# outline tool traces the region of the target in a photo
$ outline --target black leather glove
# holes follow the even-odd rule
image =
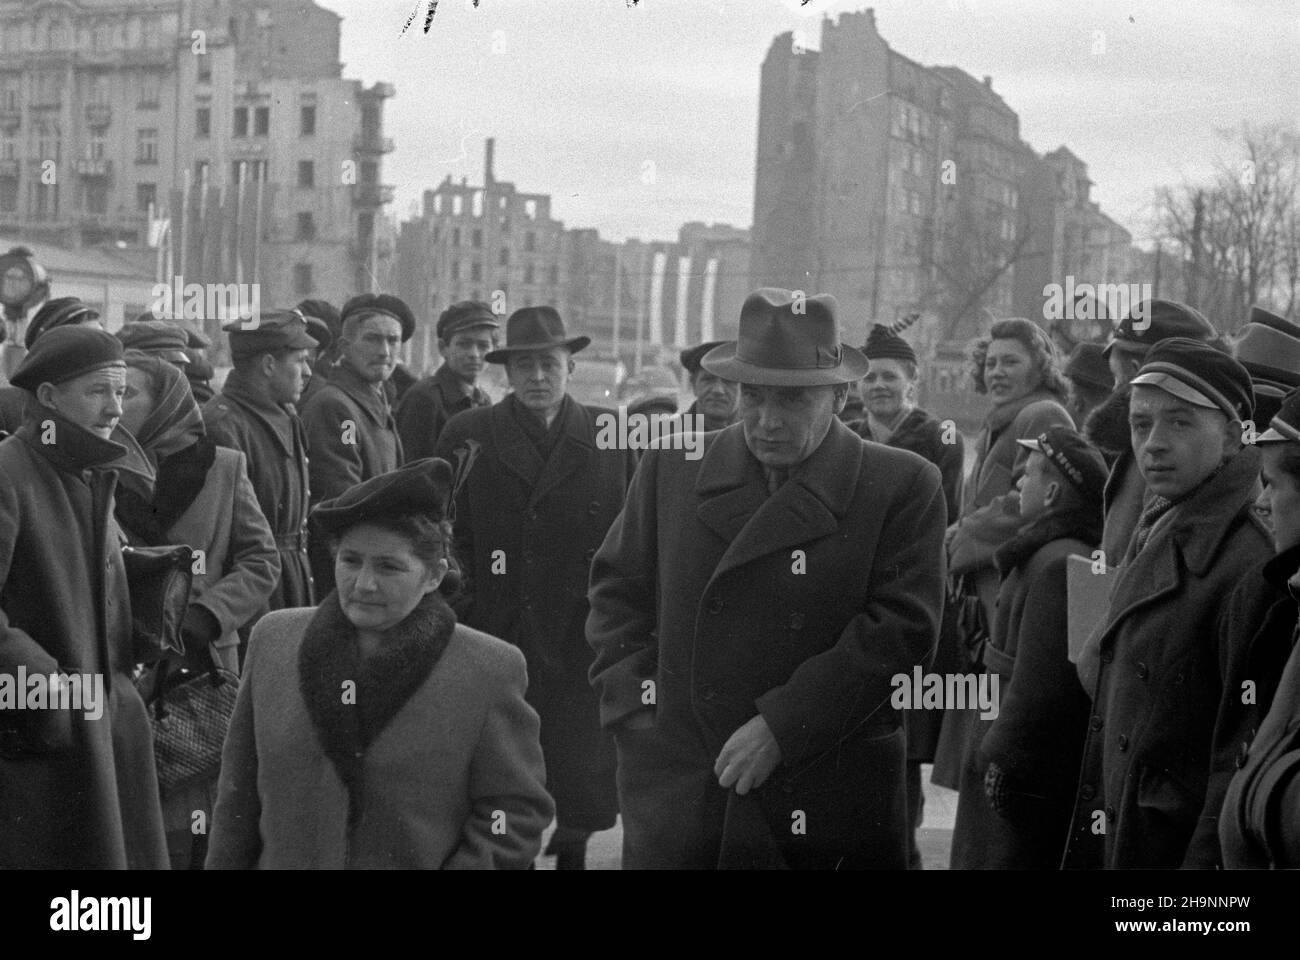
[[[211,646],[221,635],[221,627],[219,622],[209,610],[197,603],[191,603],[188,607],[182,623],[181,633],[185,648],[183,667],[190,670],[204,671],[211,668],[213,661],[210,650]]]
[[[992,808],[1003,818],[1014,824],[1023,824],[1041,815],[1044,798],[1025,791],[994,762],[990,762],[985,774],[983,785],[985,794]]]

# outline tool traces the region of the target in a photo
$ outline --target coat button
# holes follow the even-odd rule
[[[1118,747],[1121,752],[1128,750],[1129,741],[1126,735],[1121,734],[1118,738]]]
[[[702,687],[703,700],[707,702],[714,701],[717,697],[717,690],[710,686]]]
[[[793,630],[801,630],[804,625],[805,619],[803,614],[799,612],[793,612],[789,618],[789,627]]]
[[[596,516],[599,511],[600,505],[598,501],[591,501],[588,506],[588,512],[589,516]]]
[[[1103,651],[1100,658],[1103,663],[1111,663],[1113,660],[1113,653],[1109,648],[1108,650]]]
[[[724,604],[722,598],[718,596],[714,596],[710,601],[708,607],[708,611],[712,614],[716,615],[722,611]]]
[[[1114,806],[1107,806],[1105,809],[1105,816],[1108,823],[1114,822],[1116,818],[1116,812]]]
[[[1095,795],[1095,789],[1093,785],[1089,784],[1084,784],[1080,787],[1079,794],[1084,801],[1090,801]]]
[[[1137,675],[1139,679],[1145,681],[1148,676],[1148,671],[1147,666],[1143,663],[1139,662],[1137,665]]]
[[[1095,715],[1090,718],[1089,726],[1092,731],[1099,731],[1103,725],[1102,717]]]

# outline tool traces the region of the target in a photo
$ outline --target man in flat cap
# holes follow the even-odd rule
[[[483,301],[460,301],[449,306],[440,316],[436,326],[438,346],[444,361],[432,375],[421,380],[406,392],[396,410],[396,420],[408,462],[432,456],[439,435],[450,418],[461,411],[491,405],[491,398],[475,384],[484,367],[486,355],[496,347],[496,332],[500,325],[490,306]]]
[[[308,555],[307,517],[310,499],[306,434],[295,408],[310,373],[309,358],[318,345],[301,314],[291,311],[262,311],[258,325],[248,330],[240,319],[226,325],[233,365],[220,394],[202,408],[207,435],[218,445],[242,451],[246,456],[249,478],[275,540],[281,563],[281,577],[268,603],[268,610],[312,606],[315,601]]]
[[[103,325],[99,313],[75,297],[58,297],[46,300],[28,323],[25,332],[25,348],[30,350],[39,336],[43,333],[61,326],[89,326],[103,330]],[[0,387],[0,434],[14,433],[23,424],[27,406],[35,402],[30,392],[11,385]]]
[[[187,329],[183,324],[169,320],[153,318],[151,314],[144,314],[145,319],[138,318],[122,325],[116,334],[126,349],[138,350],[164,359],[184,371],[191,359],[186,351],[189,344]]]
[[[481,454],[458,495],[455,527],[457,551],[466,572],[465,600],[458,608],[463,623],[514,643],[524,652],[529,672],[528,699],[541,717],[541,737],[550,791],[556,802],[557,828],[545,853],[557,857],[557,869],[582,869],[589,833],[614,827],[618,808],[614,778],[615,754],[609,735],[600,729],[597,698],[586,678],[593,657],[584,639],[590,562],[622,505],[636,462],[636,449],[598,446],[598,417],[616,418],[614,411],[581,405],[566,393],[575,362],[572,356],[590,343],[588,336],[568,337],[560,315],[548,305],[517,309],[507,320],[506,345],[485,355],[488,362],[505,364],[512,393],[492,407],[471,409],[453,416],[439,437],[435,455],[453,462],[469,440],[481,444]]]
[[[943,598],[945,506],[939,471],[916,454],[862,441],[837,418],[851,383],[867,374],[868,360],[841,342],[834,298],[761,288],[742,306],[738,343],[716,347],[700,361],[704,369],[740,384],[740,423],[703,436],[703,457],[692,460],[667,447],[643,454],[628,500],[593,562],[587,635],[597,655],[590,676],[601,697],[601,720],[617,739],[625,867],[904,868],[907,864],[904,736],[900,714],[891,707],[892,678],[923,662],[935,644]]]
[[[1209,343],[1216,335],[1215,329],[1201,313],[1190,306],[1170,300],[1154,299],[1136,304],[1121,320],[1103,352],[1114,378],[1114,394],[1091,413],[1084,425],[1084,435],[1109,458],[1115,458],[1105,494],[1105,524],[1101,546],[1108,566],[1115,566],[1124,555],[1147,497],[1146,486],[1131,449],[1129,421],[1130,383],[1152,346],[1165,338],[1182,337]]]
[[[704,431],[719,430],[736,422],[739,392],[738,384],[719,377],[701,367],[700,361],[703,356],[726,341],[710,341],[682,350],[679,356],[681,364],[688,374],[689,385],[696,398],[685,412],[684,421],[688,429],[694,429],[695,415],[703,415]]]
[[[1206,797],[1215,715],[1223,692],[1218,627],[1227,596],[1248,572],[1271,555],[1269,536],[1252,509],[1259,491],[1260,451],[1242,443],[1243,423],[1253,415],[1250,375],[1235,359],[1209,345],[1177,336],[1154,345],[1133,380],[1130,413],[1132,455],[1149,492],[1111,590],[1109,612],[1092,636],[1099,660],[1065,864],[1069,868],[1177,868],[1183,865]]]
[[[910,318],[892,325],[874,324],[862,349],[870,364],[861,386],[866,416],[853,426],[861,438],[915,453],[939,467],[948,524],[956,522],[961,504],[964,463],[964,442],[953,424],[945,426],[938,418],[917,406],[919,362],[912,345],[899,334],[915,320]],[[934,760],[944,712],[910,712],[905,715],[908,747],[907,784],[909,819],[909,867],[917,870],[921,868],[921,853],[914,836],[923,818],[924,795],[921,780],[921,766]],[[955,645],[946,645],[936,652],[939,659],[933,666],[935,672],[962,671]]]
[[[395,296],[364,294],[349,299],[342,311],[339,361],[331,378],[302,405],[301,416],[308,440],[311,504],[341,495],[349,487],[397,468],[404,462],[402,447],[385,386],[398,361],[400,344],[408,341],[414,330],[414,316],[404,302]],[[334,588],[333,564],[326,544],[315,537],[309,547],[317,597],[324,597]]]
[[[121,415],[126,382],[122,343],[103,330],[63,325],[40,335],[11,380],[35,400],[23,427],[0,444],[0,869],[165,868],[168,863],[147,709],[132,684],[133,658],[131,611],[119,531],[113,519],[116,462],[126,450],[109,439]]]

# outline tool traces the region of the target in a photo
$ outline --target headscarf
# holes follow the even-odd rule
[[[192,394],[191,389],[183,371],[169,362],[139,351],[128,350],[123,358],[128,366],[149,374],[153,391],[157,399],[155,406],[136,433],[136,437],[150,462],[156,469],[160,461],[177,452],[191,446],[206,435],[200,409]]]

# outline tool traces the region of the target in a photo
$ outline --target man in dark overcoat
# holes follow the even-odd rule
[[[1204,803],[1212,762],[1213,728],[1223,688],[1220,622],[1229,594],[1251,569],[1272,555],[1269,536],[1252,509],[1259,490],[1260,453],[1242,444],[1243,422],[1252,418],[1251,376],[1237,361],[1204,342],[1172,337],[1153,346],[1133,382],[1130,412],[1132,455],[1149,493],[1111,590],[1108,613],[1090,638],[1097,652],[1098,668],[1064,866],[1068,868],[1178,868],[1184,865]]]
[[[406,392],[396,410],[395,416],[406,459],[410,462],[432,456],[438,437],[451,417],[464,410],[491,405],[491,399],[476,383],[486,361],[485,356],[496,347],[496,332],[500,325],[489,304],[481,301],[460,301],[449,306],[439,317],[436,327],[438,345],[443,361],[433,374],[420,380]]]
[[[281,576],[268,603],[268,610],[311,606],[315,603],[307,551],[307,524],[309,489],[306,433],[294,408],[310,375],[309,356],[318,345],[301,314],[289,311],[263,311],[256,326],[246,330],[244,321],[236,320],[222,327],[228,333],[233,366],[219,394],[202,407],[207,435],[217,444],[244,452],[250,481],[273,535],[281,562]]]
[[[410,339],[414,331],[415,317],[403,301],[391,295],[361,294],[350,299],[343,308],[339,361],[331,376],[305,403],[300,413],[308,441],[311,504],[336,497],[354,485],[397,468],[405,460],[385,385],[397,364],[400,344]],[[317,597],[324,597],[334,588],[333,562],[323,538],[312,536],[309,548]]]
[[[617,738],[625,867],[696,868],[732,867],[903,868],[907,865],[904,737],[900,713],[891,706],[892,678],[923,662],[936,641],[943,595],[945,507],[938,469],[915,454],[863,442],[837,418],[850,383],[866,374],[866,357],[841,343],[834,299],[763,288],[745,300],[738,342],[717,347],[702,359],[703,368],[740,384],[740,423],[704,435],[699,459],[667,444],[644,454],[623,510],[593,563],[588,639],[596,652],[591,681],[601,694],[601,721]]]
[[[134,663],[130,603],[119,531],[113,519],[115,478],[113,466],[127,451],[109,439],[120,417],[126,382],[122,343],[102,330],[67,325],[46,332],[33,346],[11,380],[34,397],[26,421],[16,434],[0,442],[0,686],[0,766],[0,868],[87,869],[164,868],[168,865],[150,725],[144,704],[132,683]],[[51,674],[70,700],[58,709],[43,709],[32,678],[40,677],[48,695]],[[80,698],[67,678],[79,674]],[[14,694],[25,698],[20,710]]]
[[[465,411],[452,418],[440,436],[435,455],[453,462],[469,440],[481,444],[481,454],[460,491],[455,526],[457,552],[466,573],[465,599],[456,607],[462,623],[516,644],[525,654],[529,675],[528,700],[541,716],[541,739],[548,775],[547,788],[556,801],[557,829],[546,852],[557,856],[557,868],[582,868],[588,834],[614,826],[617,814],[614,743],[600,728],[597,698],[586,679],[593,656],[584,639],[590,562],[623,504],[638,452],[620,445],[597,447],[601,419],[617,417],[614,411],[579,404],[566,393],[575,353],[589,344],[587,336],[569,338],[555,309],[543,306],[518,309],[507,319],[506,346],[487,355],[488,362],[505,364],[513,392],[494,406]]]

